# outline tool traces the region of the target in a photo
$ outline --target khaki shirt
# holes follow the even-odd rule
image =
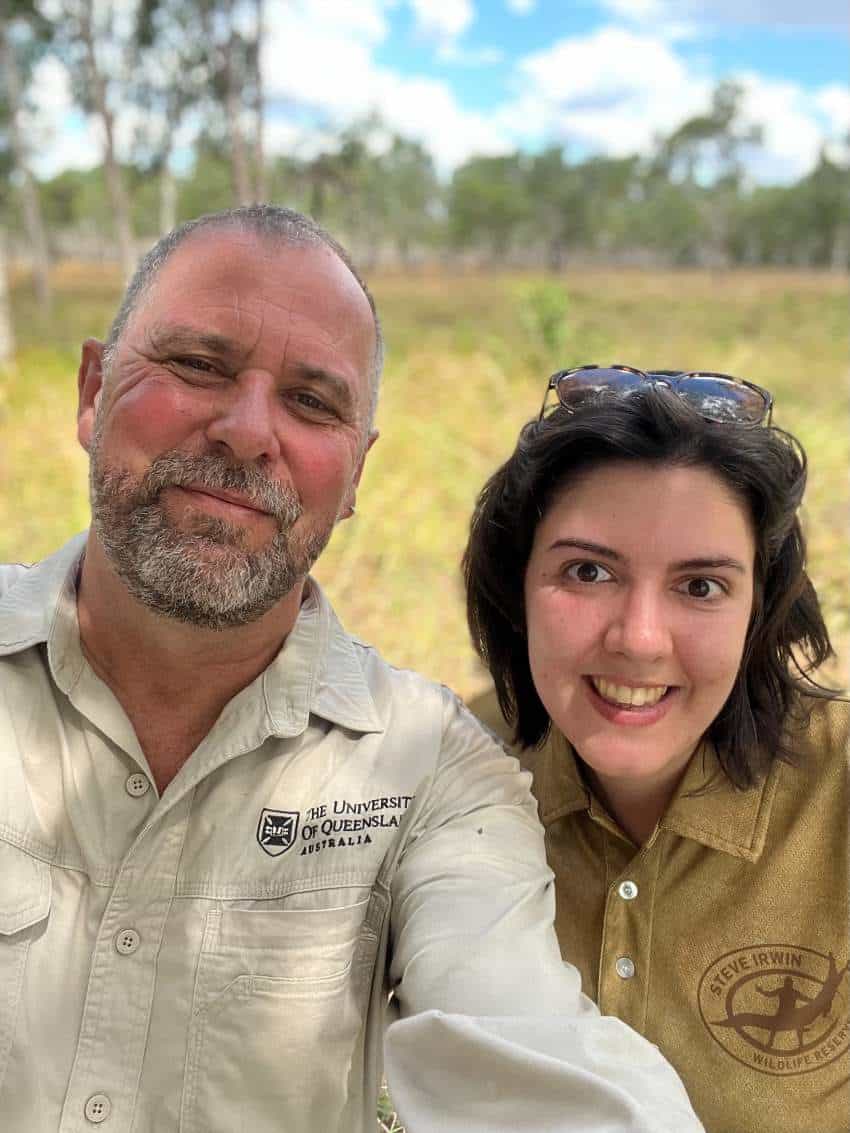
[[[0,1128],[18,1133],[178,1133],[357,1133],[374,1127],[388,991],[395,991],[387,1048],[391,1086],[412,1133],[467,1129],[518,1131],[517,1104],[539,1094],[539,1127],[560,1130],[697,1131],[680,1083],[654,1047],[581,997],[576,971],[562,965],[552,927],[553,895],[527,778],[446,691],[392,667],[343,632],[317,586],[312,587],[285,645],[268,669],[227,704],[215,725],[160,797],[129,721],[111,691],[90,669],[79,646],[74,579],[83,537],[40,565],[0,570],[0,753]]]
[[[711,749],[692,760],[673,800],[647,843],[638,849],[587,788],[568,742],[555,734],[539,752],[527,752],[546,835],[547,857],[556,875],[556,926],[564,957],[579,967],[584,985],[604,1013],[614,1013],[656,1043],[681,1074],[696,1111],[710,1133],[846,1133],[850,1126],[848,990],[848,741],[850,704],[836,701],[816,704],[808,731],[798,739],[798,767],[776,763],[762,784],[748,791],[736,791],[723,776]],[[492,693],[471,705],[490,726],[508,736]]]

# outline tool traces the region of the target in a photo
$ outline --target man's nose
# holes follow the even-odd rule
[[[652,661],[668,656],[672,650],[672,637],[668,606],[665,596],[648,587],[633,587],[623,595],[623,599],[614,614],[605,634],[605,645],[608,650],[637,660]]]
[[[222,394],[217,410],[207,426],[207,437],[214,444],[225,447],[234,458],[242,462],[274,461],[280,454],[280,444],[276,429],[279,415],[275,412],[277,395],[274,379],[270,374],[257,370],[240,373]]]

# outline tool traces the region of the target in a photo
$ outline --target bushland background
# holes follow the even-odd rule
[[[840,656],[832,672],[842,680],[850,658],[850,611],[848,513],[850,450],[847,283],[850,260],[850,137],[824,136],[805,175],[776,182],[757,177],[767,139],[743,82],[720,76],[701,106],[629,154],[572,150],[560,139],[498,155],[473,153],[450,169],[441,168],[428,145],[389,126],[378,110],[342,122],[322,121],[308,151],[267,146],[269,58],[262,64],[272,0],[0,0],[0,559],[35,560],[87,523],[86,465],[74,439],[75,375],[82,338],[105,335],[121,292],[142,251],[176,222],[215,209],[266,198],[310,213],[350,246],[373,287],[383,319],[388,356],[378,422],[382,437],[368,459],[356,517],[340,527],[316,571],[348,625],[400,665],[412,666],[470,695],[486,680],[467,644],[458,568],[475,493],[511,448],[520,426],[537,411],[548,373],[569,363],[622,361],[644,368],[702,368],[744,376],[774,391],[776,423],[797,433],[811,456],[811,475],[805,510],[812,570]],[[77,119],[96,126],[100,149],[93,165],[41,174],[32,107],[48,63],[63,69]],[[66,155],[79,137],[66,113]],[[848,104],[848,96],[831,88],[821,95]]]
[[[369,456],[355,518],[341,526],[315,571],[350,629],[380,647],[386,656],[474,695],[487,681],[467,642],[458,565],[476,492],[511,448],[521,424],[537,413],[548,373],[567,364],[620,361],[646,368],[707,368],[748,378],[774,391],[776,423],[797,433],[810,454],[810,481],[804,512],[812,569],[838,654],[829,676],[843,683],[850,663],[850,482],[847,277],[850,255],[849,142],[826,138],[806,174],[771,183],[754,175],[764,137],[737,80],[720,78],[699,113],[688,113],[629,155],[572,150],[555,137],[530,151],[473,154],[446,170],[425,142],[389,125],[377,111],[340,123],[324,120],[308,153],[268,145],[266,82],[261,49],[269,31],[267,0],[0,0],[0,560],[33,561],[88,523],[86,462],[74,439],[75,379],[81,339],[104,335],[138,255],[177,221],[232,204],[268,199],[309,212],[350,246],[372,284],[389,349],[378,422],[382,438]],[[96,125],[101,148],[94,165],[41,172],[31,110],[46,60],[64,68],[78,121]],[[378,1118],[386,1129],[397,1127],[386,1100]]]

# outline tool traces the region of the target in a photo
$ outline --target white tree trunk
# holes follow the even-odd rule
[[[114,117],[108,106],[106,78],[98,65],[95,47],[93,0],[83,0],[80,11],[80,30],[86,53],[87,70],[95,105],[104,129],[104,169],[109,199],[112,210],[122,271],[125,279],[129,279],[135,270],[137,257],[135,251],[128,200],[115,150],[114,137]]]
[[[9,138],[16,167],[21,177],[21,192],[25,225],[30,250],[36,293],[41,310],[49,310],[51,297],[49,273],[49,259],[37,185],[30,170],[27,151],[21,129],[19,117],[21,101],[20,78],[16,56],[5,27],[0,22],[0,72],[5,75],[5,87],[8,104],[8,120]]]

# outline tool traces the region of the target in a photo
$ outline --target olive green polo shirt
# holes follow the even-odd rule
[[[710,748],[693,759],[674,798],[646,844],[637,848],[588,790],[568,742],[555,734],[540,751],[521,756],[533,772],[550,865],[556,874],[557,930],[564,957],[580,969],[584,989],[606,1014],[615,1014],[654,1042],[680,1072],[694,1107],[710,1133],[846,1133],[850,1126],[848,991],[848,739],[850,707],[847,702],[817,703],[807,731],[798,737],[798,766],[776,763],[764,781],[750,791],[735,790],[723,776]],[[495,730],[507,735],[492,693],[471,706]]]

